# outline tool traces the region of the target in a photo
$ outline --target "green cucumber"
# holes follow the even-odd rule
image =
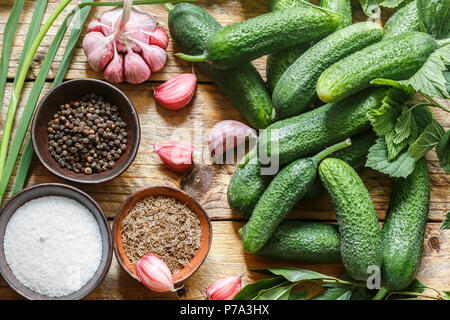
[[[392,14],[384,25],[385,33],[384,39],[388,39],[409,31],[420,31],[420,26],[417,6],[415,0],[408,2],[400,7]]]
[[[274,176],[261,175],[261,165],[258,157],[254,157],[242,168],[236,168],[228,186],[227,195],[228,203],[231,208],[240,215],[245,217],[249,217],[257,203]],[[351,138],[352,144],[350,147],[334,152],[333,157],[341,159],[347,162],[357,171],[363,169],[367,159],[367,155],[370,148],[375,143],[376,137],[373,131],[369,130]],[[316,180],[304,196],[305,199],[311,199],[323,193],[324,191],[320,178]]]
[[[336,102],[357,92],[369,87],[371,81],[377,78],[385,78],[395,80],[403,80],[408,78],[418,71],[428,58],[439,46],[436,40],[426,33],[418,32],[407,32],[391,38],[371,45],[343,59],[327,68],[320,76],[317,85],[316,90],[320,99],[325,102]]]
[[[259,73],[251,63],[243,64],[240,68],[227,70],[217,70],[207,63],[198,63],[197,66],[206,74],[210,77],[219,88],[232,102],[252,127],[259,129],[267,127],[273,120],[273,111],[271,99],[263,81]],[[172,37],[180,48],[191,54],[199,54],[203,52],[205,48],[207,39],[217,31],[221,29],[221,25],[207,12],[198,6],[187,3],[173,5],[165,5],[169,12],[168,21],[170,32]]]
[[[289,260],[314,263],[336,263],[342,261],[340,253],[340,239],[337,226],[324,223],[296,221],[288,220],[280,223],[264,246],[254,254],[267,258]],[[246,225],[238,231],[241,235],[245,233]]]
[[[281,170],[275,177],[264,192],[257,204],[248,222],[247,227],[242,239],[244,249],[249,252],[256,252],[265,244],[279,224],[294,206],[305,194],[308,189],[316,179],[317,173],[317,168],[320,161],[334,152],[350,145],[350,139],[329,147],[313,157],[301,159],[294,161]]]
[[[381,234],[383,250],[383,261],[381,269],[382,281],[382,287],[379,297],[386,291],[401,291],[409,286],[415,277],[421,261],[425,230],[429,210],[430,196],[430,181],[426,159],[421,159],[416,164],[414,171],[405,179],[395,179],[393,182],[389,206]]]
[[[316,97],[315,93],[317,81],[324,70],[330,66],[353,53],[358,51],[382,39],[383,35],[383,29],[378,23],[370,22],[360,22],[339,30],[326,37],[318,42],[299,57],[285,72],[279,80],[273,92],[272,101],[278,118],[285,118],[297,115],[303,112],[312,104]]]
[[[338,29],[347,27],[351,25],[353,21],[352,14],[351,0],[322,0],[318,3],[320,7],[329,9],[339,13],[343,15],[343,16],[339,25],[338,24]]]
[[[258,138],[258,147],[251,150],[239,165],[243,167],[247,161],[258,153],[269,156],[272,159],[278,160],[279,164],[283,165],[302,157],[309,156],[329,146],[366,130],[371,126],[366,115],[368,111],[379,107],[385,95],[385,89],[379,88],[372,88],[337,103],[327,104],[311,111],[286,119],[275,122],[263,131]]]
[[[233,68],[256,59],[264,55],[319,39],[333,32],[338,26],[341,20],[341,15],[313,6],[298,6],[265,14],[227,26],[216,32],[208,39],[204,53],[196,56],[191,56],[184,54],[175,54],[180,58],[190,61],[197,62],[209,61],[216,68]]]
[[[336,213],[341,241],[341,254],[344,266],[351,277],[357,280],[366,280],[370,274],[368,268],[372,266],[381,267],[382,259],[381,234],[377,215],[370,195],[356,171],[345,162],[339,159],[331,158],[327,158],[321,162],[319,169],[319,173],[321,180],[329,194]]]

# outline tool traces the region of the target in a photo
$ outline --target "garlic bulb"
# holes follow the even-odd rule
[[[83,49],[88,59],[88,63],[93,70],[103,73],[106,80],[112,83],[120,83],[124,81],[134,84],[142,83],[150,77],[151,73],[159,71],[165,65],[167,57],[166,51],[168,43],[167,33],[160,27],[152,16],[132,6],[132,0],[125,0],[123,8],[116,8],[103,14],[100,18],[90,22],[87,28],[87,33],[83,41]]]

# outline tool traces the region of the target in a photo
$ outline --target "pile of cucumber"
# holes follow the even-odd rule
[[[357,280],[366,280],[371,274],[367,269],[374,266],[381,268],[382,287],[375,299],[381,299],[390,291],[401,291],[411,283],[419,267],[430,198],[430,185],[426,161],[421,159],[408,179],[394,179],[389,209],[382,230],[370,195],[357,172],[364,167],[370,147],[375,143],[376,135],[371,131],[367,113],[380,107],[387,89],[371,87],[371,81],[377,78],[403,80],[411,77],[440,45],[432,36],[420,31],[415,0],[406,2],[391,15],[384,28],[375,22],[363,22],[352,24],[351,0],[321,0],[318,7],[299,0],[272,0],[270,13],[223,27],[203,9],[191,4],[166,5],[169,15],[169,26],[172,37],[184,52],[177,54],[179,58],[196,63],[232,101],[251,126],[263,130],[259,135],[257,147],[249,152],[237,168],[228,187],[228,203],[240,216],[249,217],[249,222],[240,230],[243,246],[246,251],[270,258],[314,262],[342,262],[350,276]],[[326,190],[336,211],[337,227],[329,224],[282,220],[300,200],[322,194]],[[278,160],[279,170],[270,175],[261,175],[261,154]],[[267,87],[250,61],[267,54]]]

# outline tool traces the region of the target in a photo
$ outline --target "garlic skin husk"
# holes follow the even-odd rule
[[[173,278],[170,270],[165,262],[153,254],[150,253],[145,255],[136,265],[136,271],[139,278],[142,283],[148,288],[154,291],[161,292],[175,291],[174,286]]]
[[[83,41],[83,49],[87,57],[88,63],[93,70],[103,73],[107,81],[114,83],[126,82],[136,84],[146,81],[152,73],[162,69],[167,59],[168,34],[158,24],[152,16],[132,6],[132,0],[125,0],[123,8],[118,7],[102,14],[101,18],[92,20],[88,25],[86,35]]]
[[[194,164],[199,162],[201,155],[192,145],[181,142],[171,141],[165,143],[155,144],[154,150],[158,155],[161,160],[165,165],[169,169],[176,172],[184,172],[192,168]]]
[[[220,156],[227,151],[233,149],[237,146],[243,144],[248,140],[252,139],[253,140],[257,139],[256,131],[243,123],[238,121],[232,120],[226,120],[219,122],[211,129],[208,141],[208,146],[211,156],[215,157]]]
[[[196,90],[197,78],[194,74],[188,73],[184,74],[181,74],[173,77],[158,87],[154,88],[154,96],[157,103],[161,106],[167,109],[173,110],[177,110],[182,108],[189,104]]]
[[[242,286],[241,281],[242,275],[240,276],[231,276],[217,281],[208,287],[206,291],[207,296],[209,300],[232,300],[237,293],[241,290]]]

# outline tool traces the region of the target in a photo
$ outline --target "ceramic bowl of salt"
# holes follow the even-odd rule
[[[0,212],[0,238],[2,242],[0,249],[0,271],[7,284],[25,298],[33,300],[76,300],[81,299],[90,294],[103,281],[111,265],[112,253],[112,236],[108,222],[101,208],[90,196],[78,189],[71,186],[57,183],[46,183],[30,187],[14,195],[4,206]]]

